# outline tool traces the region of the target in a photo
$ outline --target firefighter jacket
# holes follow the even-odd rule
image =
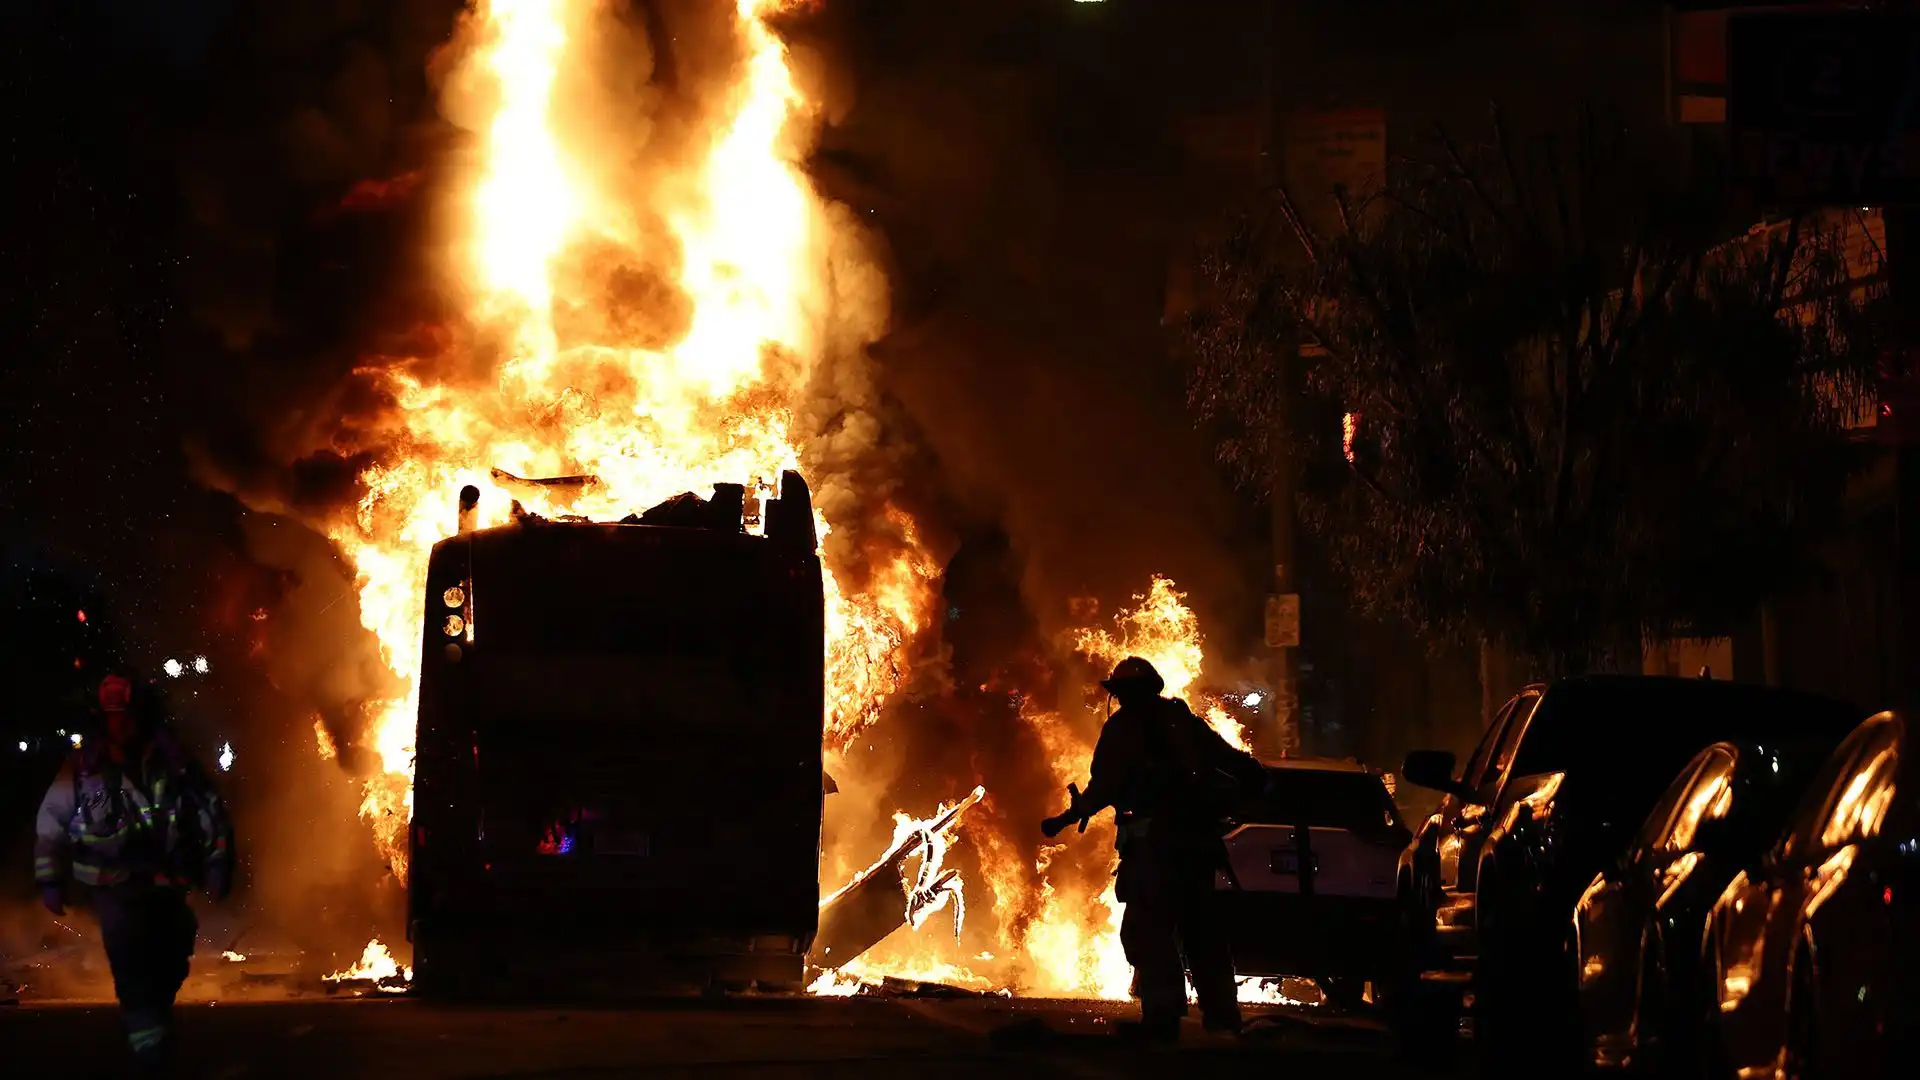
[[[105,752],[90,747],[72,754],[55,778],[39,808],[35,849],[35,878],[41,886],[63,886],[69,881],[86,886],[106,887],[130,883],[185,886],[203,883],[211,873],[230,873],[233,854],[232,830],[225,806],[200,769],[164,731],[151,738],[124,763],[113,763]]]
[[[1216,778],[1226,778],[1257,790],[1265,783],[1264,769],[1252,755],[1235,749],[1178,699],[1159,699],[1151,704],[1123,707],[1109,718],[1097,743],[1091,765],[1089,785],[1075,811],[1093,813],[1112,805],[1117,812],[1122,850],[1137,834],[1143,838],[1150,830],[1167,839],[1218,839],[1216,826],[1224,806],[1218,802]]]

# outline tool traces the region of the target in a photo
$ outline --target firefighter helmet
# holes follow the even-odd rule
[[[1117,696],[1129,691],[1138,691],[1158,695],[1164,687],[1164,680],[1148,661],[1138,656],[1125,658],[1117,664],[1109,678],[1101,681],[1100,685],[1109,692]]]

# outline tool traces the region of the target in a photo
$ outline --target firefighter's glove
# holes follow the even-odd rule
[[[222,864],[209,868],[206,879],[206,889],[211,899],[216,902],[222,902],[230,895],[232,883],[232,871],[229,865]]]
[[[1045,836],[1050,839],[1056,836],[1070,824],[1077,823],[1079,832],[1085,832],[1090,815],[1080,812],[1081,794],[1076,784],[1069,784],[1070,804],[1069,808],[1059,815],[1045,820],[1042,824],[1042,829]]]
[[[60,916],[66,913],[64,902],[64,891],[60,886],[48,884],[40,887],[41,900],[46,909],[55,916]]]

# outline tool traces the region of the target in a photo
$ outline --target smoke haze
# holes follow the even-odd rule
[[[922,6],[827,0],[790,23],[802,80],[821,103],[822,142],[808,169],[830,199],[818,354],[796,426],[818,505],[837,523],[826,553],[846,587],[917,542],[940,568],[966,543],[1004,536],[1011,590],[983,603],[1021,607],[1017,627],[979,642],[981,670],[1011,673],[990,690],[952,687],[938,634],[923,642],[914,684],[846,758],[882,782],[830,799],[829,817],[865,845],[890,833],[892,808],[923,814],[985,782],[981,836],[1027,836],[1060,795],[1043,744],[1010,695],[1058,693],[1045,676],[1076,598],[1093,596],[1108,613],[1162,572],[1188,590],[1206,628],[1233,653],[1245,604],[1243,524],[1186,415],[1158,321],[1177,218],[1162,182],[1170,151],[1129,117],[1144,104],[1122,70],[1097,75],[1069,55],[1007,44],[1029,25],[1006,4]],[[97,388],[120,409],[149,382],[150,413],[114,454],[88,454],[83,435],[47,436],[77,486],[108,502],[141,488],[173,492],[129,546],[169,551],[126,573],[123,594],[160,593],[170,615],[133,628],[150,643],[207,631],[212,580],[259,591],[264,629],[237,624],[230,726],[256,772],[247,848],[261,900],[280,906],[328,897],[314,925],[328,948],[354,951],[390,904],[359,821],[353,778],[367,771],[365,705],[392,692],[391,677],[361,622],[350,570],[322,533],[354,510],[364,469],[394,452],[396,401],[367,368],[397,367],[456,386],[489,382],[503,353],[491,328],[458,319],[464,297],[447,283],[486,92],[458,63],[477,32],[455,0],[210,0],[160,7],[95,0],[65,15],[76,68],[47,78],[101,81],[99,114],[128,135],[105,150],[107,183],[138,184],[153,261],[142,284],[166,291],[169,311],[104,353]],[[700,154],[741,59],[726,3],[609,1],[596,7],[600,61],[578,65],[560,89],[575,134],[619,131],[596,146],[587,170],[643,243],[578,247],[558,269],[594,301],[554,313],[562,338],[657,346],[683,334],[689,310],[673,285],[680,263],[657,200]],[[33,496],[73,549],[98,562],[121,557],[46,492]],[[1038,842],[954,854],[971,876],[981,858],[1034,862]],[[328,733],[340,767],[315,768],[315,722]],[[96,26],[113,30],[100,55],[78,63]],[[35,393],[75,396],[77,386],[52,382]],[[844,853],[826,875],[858,868]],[[142,460],[147,475],[105,461]],[[906,510],[918,537],[884,507]]]

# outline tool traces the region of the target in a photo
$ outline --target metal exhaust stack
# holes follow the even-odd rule
[[[480,493],[476,485],[467,485],[462,488],[459,495],[457,531],[460,535],[473,532],[477,525],[477,511]]]

